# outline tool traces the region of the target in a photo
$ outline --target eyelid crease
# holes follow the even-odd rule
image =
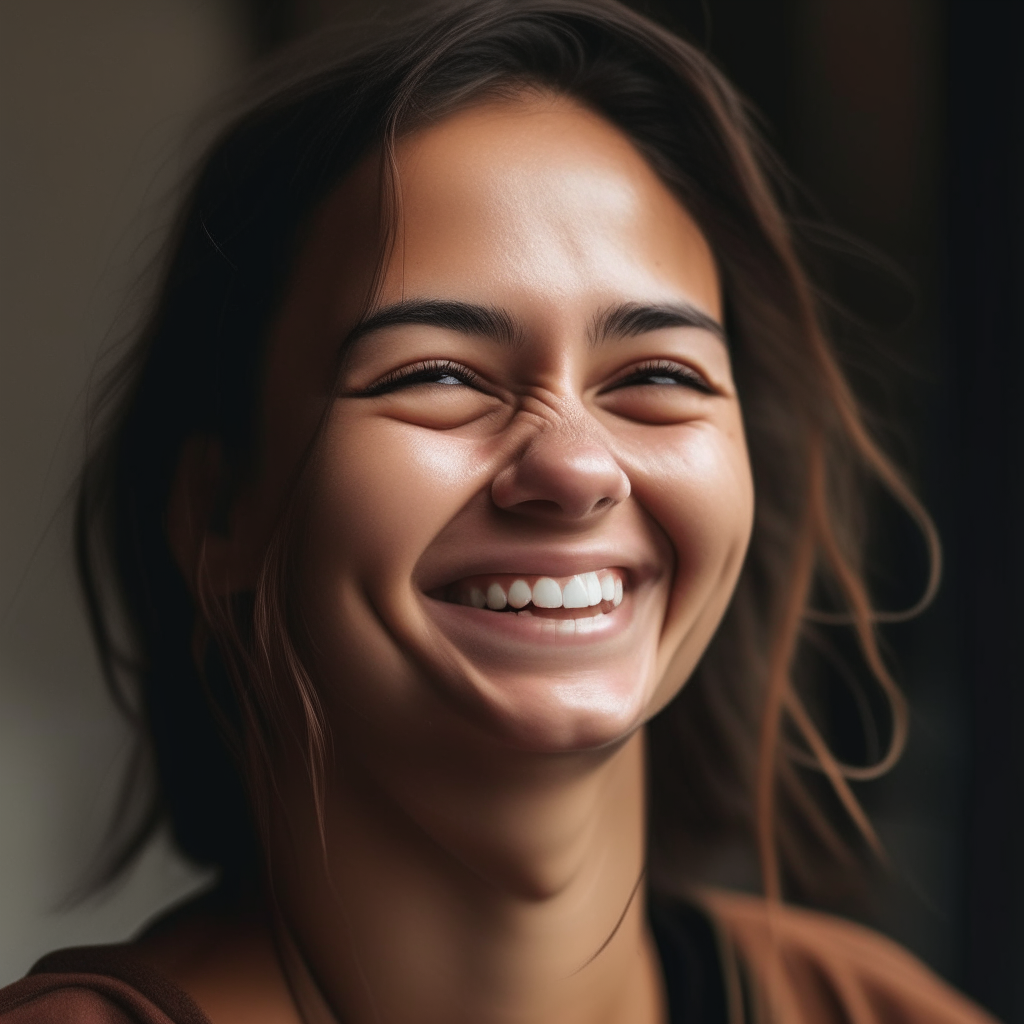
[[[612,383],[604,392],[612,391],[629,383],[634,380],[659,374],[676,378],[680,383],[710,395],[721,394],[720,390],[701,372],[684,363],[664,359],[660,360],[650,360],[632,368]]]
[[[415,383],[417,377],[425,377],[432,374],[444,374],[458,378],[468,386],[475,387],[480,378],[478,374],[462,364],[447,360],[425,360],[392,370],[366,388],[353,392],[358,397],[372,397],[388,393],[405,383]],[[432,383],[424,378],[421,383]]]

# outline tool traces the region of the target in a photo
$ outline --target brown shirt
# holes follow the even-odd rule
[[[738,989],[741,975],[746,981],[753,1024],[970,1024],[997,1024],[995,1018],[945,983],[903,947],[871,930],[830,915],[784,905],[770,905],[764,899],[718,890],[701,892],[699,900],[719,929],[726,984]],[[732,1024],[748,1024],[736,1009],[744,1000],[731,994]]]
[[[770,906],[762,899],[719,891],[705,891],[698,899],[717,930],[731,1024],[995,1024],[994,1018],[949,987],[903,948],[870,930],[830,916],[787,906]],[[25,978],[0,992],[0,1021],[7,1024],[211,1024],[192,999],[146,966],[129,945],[62,950],[44,957]]]
[[[151,969],[137,957],[130,945],[110,945],[57,951],[41,959],[25,978],[0,991],[0,1019],[5,1024],[167,1024],[211,1024],[206,1016],[189,996]]]

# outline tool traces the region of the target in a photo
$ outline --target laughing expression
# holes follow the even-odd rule
[[[436,742],[483,742],[528,751],[558,753],[600,748],[624,739],[673,697],[697,664],[727,606],[747,548],[753,511],[752,481],[723,323],[719,276],[709,245],[684,207],[620,130],[566,98],[532,95],[473,106],[399,140],[396,156],[400,199],[395,242],[374,302],[366,311],[379,247],[376,160],[368,159],[338,188],[319,214],[302,254],[270,348],[265,398],[267,457],[254,504],[279,508],[300,452],[325,416],[302,489],[300,541],[294,563],[310,665],[334,727],[356,743],[393,749],[429,732]]]

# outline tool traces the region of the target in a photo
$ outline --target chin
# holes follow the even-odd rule
[[[428,600],[424,603],[418,647],[432,684],[446,703],[503,744],[519,750],[553,754],[596,750],[623,742],[648,719],[657,690],[658,616],[643,614],[646,594],[638,601],[627,600],[597,616],[584,628],[566,629],[566,619],[503,615],[464,605]]]
[[[586,671],[552,674],[529,672],[482,670],[472,664],[454,676],[447,673],[433,684],[444,689],[477,730],[482,730],[502,745],[523,752],[543,754],[565,754],[599,750],[625,742],[650,716],[656,688],[651,665],[633,663],[621,666],[607,665]]]

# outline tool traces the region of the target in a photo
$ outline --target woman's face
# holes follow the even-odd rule
[[[266,396],[267,464],[249,507],[275,508],[327,400],[326,425],[302,495],[302,524],[294,567],[313,673],[334,729],[370,750],[472,740],[530,751],[561,752],[600,747],[627,737],[676,693],[703,653],[730,599],[752,528],[753,492],[741,416],[722,330],[720,284],[711,250],[692,219],[619,130],[570,100],[545,95],[477,104],[404,138],[397,146],[398,232],[375,307],[363,317],[378,252],[378,162],[368,159],[334,194],[313,227],[272,340]]]

